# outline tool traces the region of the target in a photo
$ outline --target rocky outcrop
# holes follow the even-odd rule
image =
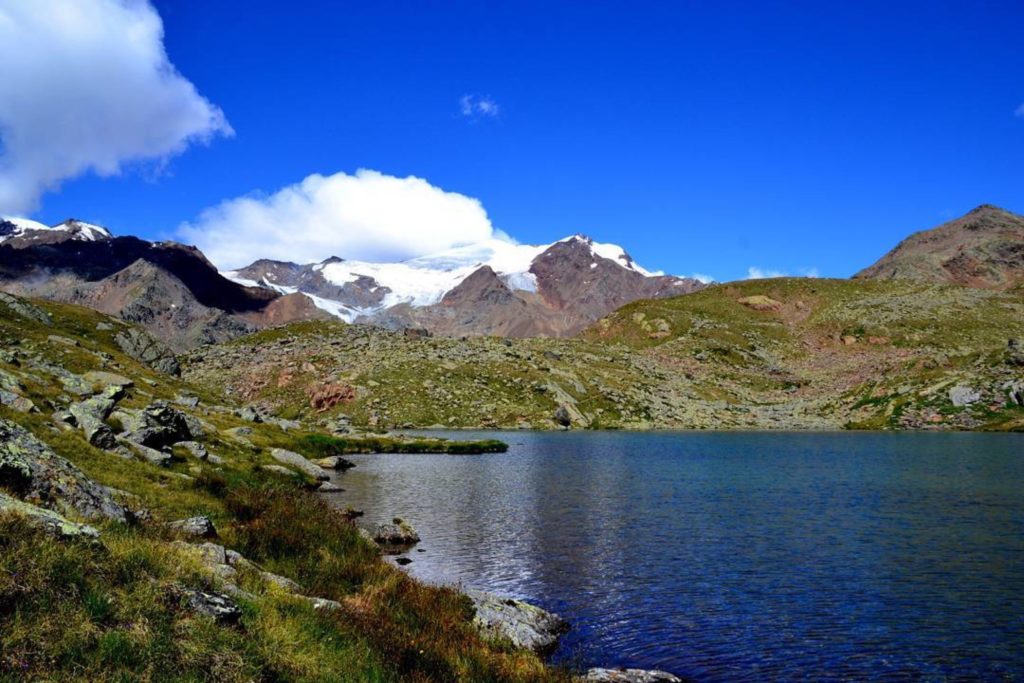
[[[131,517],[124,507],[115,501],[108,490],[89,479],[79,469],[63,458],[20,426],[0,419],[0,488],[25,501],[64,514],[73,514],[88,518],[103,518],[128,523]]]
[[[28,302],[6,293],[0,292],[0,304],[4,305],[7,309],[17,315],[47,326],[52,326],[53,322],[51,316],[40,308]]]
[[[549,652],[555,648],[560,638],[569,628],[568,623],[556,615],[520,600],[512,599],[481,591],[471,590],[465,592],[472,601],[476,611],[473,622],[485,636],[506,638],[516,646],[540,653]]]
[[[138,361],[160,372],[174,376],[178,376],[181,371],[180,365],[176,357],[167,346],[156,340],[146,332],[138,328],[130,327],[119,331],[114,337],[114,341],[125,354]]]

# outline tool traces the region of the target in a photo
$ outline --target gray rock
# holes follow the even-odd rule
[[[196,516],[189,518],[175,521],[168,524],[170,528],[175,530],[184,535],[195,538],[218,538],[217,530],[211,520],[206,516]]]
[[[168,347],[140,329],[131,327],[118,332],[114,337],[114,341],[125,354],[157,371],[174,376],[180,375],[181,369],[178,359]]]
[[[33,412],[37,409],[34,404],[30,399],[15,393],[6,390],[0,389],[0,404],[20,413],[28,413]]]
[[[512,642],[515,646],[541,653],[550,651],[556,647],[560,638],[568,629],[567,622],[555,615],[523,601],[504,597],[482,591],[470,590],[465,593],[472,601],[476,610],[474,623],[481,633],[489,637],[503,637]]]
[[[117,444],[116,438],[112,430],[104,421],[110,414],[115,404],[113,399],[100,396],[96,396],[70,406],[70,413],[75,419],[76,423],[82,430],[89,443],[100,448],[107,449],[114,448]]]
[[[52,320],[49,314],[38,307],[26,301],[5,293],[0,292],[0,303],[19,316],[29,319],[47,326],[52,326]]]
[[[288,578],[267,571],[263,571],[259,573],[264,580],[290,593],[297,593],[301,592],[302,588],[298,583]]]
[[[126,447],[136,454],[144,460],[152,464],[162,467],[169,467],[173,461],[173,457],[171,454],[130,441],[122,440],[121,442],[122,446]]]
[[[99,538],[99,532],[91,526],[72,522],[55,512],[18,500],[0,491],[0,512],[18,514],[24,517],[33,525],[41,527],[54,536],[61,538],[83,538],[95,539]]]
[[[974,403],[980,400],[981,396],[979,392],[970,387],[962,385],[958,385],[950,389],[948,393],[949,399],[955,407],[963,407]]]
[[[298,453],[278,448],[273,448],[270,453],[271,457],[281,463],[297,469],[305,475],[318,481],[325,481],[329,479],[329,475],[316,465]]]
[[[553,415],[553,419],[559,426],[568,427],[572,424],[572,418],[568,408],[565,404],[563,404],[558,406]]]
[[[77,347],[81,346],[78,341],[64,336],[52,334],[46,338],[49,342],[65,346],[73,347]]]
[[[683,680],[676,676],[667,672],[657,670],[623,669],[591,668],[581,680],[585,683],[683,683]]]
[[[96,331],[111,331],[115,328],[111,324],[104,322],[99,322],[96,326]]]
[[[411,524],[400,518],[395,517],[392,523],[387,523],[378,525],[373,534],[374,539],[378,544],[401,546],[412,545],[419,542],[420,538],[418,534]]]
[[[130,441],[152,448],[161,448],[173,445],[179,442],[193,440],[202,435],[193,433],[195,429],[201,429],[197,421],[174,408],[164,401],[155,401],[142,411],[126,412],[127,417],[121,417],[126,432],[123,436]]]
[[[242,612],[238,605],[228,595],[189,588],[178,587],[175,591],[183,600],[186,607],[196,613],[210,617],[219,623],[226,624],[236,623],[240,619]]]
[[[20,426],[0,419],[0,486],[26,501],[60,513],[72,513],[85,517],[101,517],[126,523],[130,521],[129,512],[113,499],[109,491],[84,475],[79,469],[63,458]]]
[[[201,443],[194,441],[182,441],[175,444],[175,446],[182,447],[189,451],[191,455],[201,460],[205,460],[209,458],[209,453],[206,447]]]
[[[1020,366],[1024,366],[1024,339],[1012,338],[1008,340],[1007,347],[1007,363],[1011,365]]]
[[[179,394],[175,399],[176,403],[188,408],[194,408],[198,407],[200,400],[197,396],[186,394]]]
[[[314,610],[323,611],[334,611],[342,609],[342,605],[335,601],[329,599],[317,597],[296,596],[301,598],[312,606]]]
[[[242,420],[254,423],[261,423],[264,421],[262,416],[253,406],[245,406],[236,413]]]
[[[298,473],[294,470],[278,465],[274,465],[261,465],[260,469],[264,471],[272,472],[280,475],[292,477],[297,477]]]
[[[323,481],[319,486],[317,490],[322,493],[329,492],[341,492],[345,489],[332,482],[328,481]]]
[[[117,387],[123,389],[127,389],[134,386],[134,382],[130,379],[118,374],[104,371],[88,371],[83,376],[84,380],[96,385]]]

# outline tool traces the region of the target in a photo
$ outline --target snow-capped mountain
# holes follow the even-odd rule
[[[10,217],[0,217],[0,244],[9,243],[13,246],[27,246],[33,244],[52,244],[68,240],[83,241],[98,241],[112,238],[111,232],[102,227],[74,219],[69,219],[57,225],[49,226],[29,219]]]
[[[264,287],[285,294],[304,293],[321,309],[348,322],[373,322],[397,327],[422,326],[442,333],[529,334],[571,334],[623,304],[642,298],[662,297],[692,292],[704,285],[696,280],[662,275],[643,269],[618,245],[595,242],[586,236],[577,234],[547,245],[524,245],[493,239],[398,263],[376,263],[330,258],[320,263],[303,265],[263,259],[241,269],[223,274],[241,285]]]

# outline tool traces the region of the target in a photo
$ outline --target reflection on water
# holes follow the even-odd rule
[[[339,504],[366,510],[366,525],[398,515],[410,520],[424,538],[407,569],[424,580],[461,584],[529,599],[568,618],[574,627],[556,657],[591,664],[657,667],[703,680],[879,679],[1024,678],[1024,436],[995,434],[515,433],[496,435],[513,445],[508,454],[479,456],[389,455],[352,457],[359,466],[335,479],[347,491],[331,496]]]

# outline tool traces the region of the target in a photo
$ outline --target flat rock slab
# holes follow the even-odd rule
[[[9,512],[24,516],[32,525],[42,527],[50,534],[59,538],[76,538],[99,539],[99,533],[96,529],[90,526],[73,522],[54,512],[19,500],[0,492],[0,512]]]
[[[526,602],[481,591],[470,590],[465,593],[473,602],[476,609],[474,623],[485,636],[506,638],[518,647],[541,653],[553,650],[561,637],[569,628],[568,623],[558,616]]]
[[[585,683],[684,683],[682,679],[670,673],[658,670],[624,669],[592,668],[580,680]]]
[[[293,467],[312,479],[319,481],[325,481],[329,479],[329,475],[320,467],[298,453],[278,448],[273,448],[270,453],[271,457],[283,464]]]

